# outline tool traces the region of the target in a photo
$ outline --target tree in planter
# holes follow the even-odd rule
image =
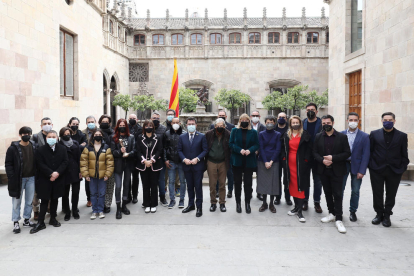
[[[195,91],[187,88],[181,88],[183,87],[179,88],[179,105],[180,113],[186,113],[195,112],[198,99],[199,98],[195,95]]]
[[[318,109],[323,106],[327,106],[328,104],[328,90],[326,90],[321,94],[323,95],[318,95],[317,91],[315,89],[307,94],[308,96],[308,102],[312,102],[316,104],[318,107]]]
[[[130,95],[124,94],[119,94],[115,96],[113,101],[112,104],[114,106],[120,106],[125,112],[125,119],[127,118],[127,114],[129,110],[131,107],[132,101]]]
[[[234,116],[236,112],[236,109],[242,107],[244,103],[248,103],[251,99],[249,95],[244,93],[239,90],[231,89],[233,90],[221,89],[214,98],[217,103],[227,109],[231,111],[231,123],[235,122],[234,121]]]
[[[266,96],[262,102],[263,105],[266,109],[271,110],[275,110],[279,108],[280,108],[280,98],[282,95],[283,94],[279,91],[273,91],[272,93]]]
[[[163,111],[167,110],[168,106],[166,100],[155,100],[153,95],[137,95],[139,96],[134,96],[134,98],[132,102],[131,103],[131,109],[141,111],[141,115],[139,119],[142,121],[144,120],[143,115],[144,117],[144,112],[149,109],[152,110],[158,110]]]

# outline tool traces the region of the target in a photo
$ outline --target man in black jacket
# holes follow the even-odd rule
[[[327,203],[329,214],[320,220],[325,223],[336,221],[336,227],[340,233],[346,233],[346,229],[342,222],[342,184],[343,178],[347,171],[346,168],[346,161],[351,155],[351,153],[347,137],[346,135],[336,131],[333,127],[334,123],[334,118],[330,115],[322,116],[322,126],[323,132],[316,135],[313,147],[313,153],[317,167],[317,172],[320,176]]]
[[[13,207],[12,212],[12,220],[14,223],[14,227],[13,231],[15,234],[20,233],[19,219],[21,219],[20,214],[23,190],[25,194],[25,201],[23,217],[24,219],[23,227],[34,227],[36,224],[30,221],[32,209],[32,204],[35,188],[35,175],[36,165],[34,154],[35,156],[35,144],[30,140],[32,133],[32,129],[26,126],[19,129],[19,135],[22,140],[18,141],[12,142],[6,153],[5,166],[6,172],[8,179],[8,188],[10,197],[12,197],[12,203]]]
[[[261,118],[260,114],[258,110],[254,110],[251,114],[251,116],[250,116],[252,124],[251,123],[252,129],[253,129],[257,131],[257,135],[259,136],[259,133],[265,130],[267,130],[266,129],[265,125],[261,124],[260,119]],[[263,196],[259,193],[257,193],[257,198],[262,201],[263,200]],[[256,157],[258,157],[258,151],[256,151]],[[257,169],[253,170],[255,171],[257,175]],[[257,191],[257,186],[256,189]]]
[[[162,170],[160,172],[159,180],[158,184],[159,188],[159,194],[160,202],[163,207],[167,207],[168,206],[168,202],[166,201],[165,194],[165,176],[166,168],[164,162],[166,161],[162,158],[164,158],[164,154],[162,153],[161,155],[163,166]],[[151,119],[154,125],[155,129],[155,133],[160,140],[164,141],[165,137],[165,133],[167,129],[164,125],[160,124],[160,113],[156,111],[155,110],[152,114]]]
[[[388,112],[382,114],[382,120],[383,128],[370,132],[370,145],[371,155],[369,165],[371,182],[373,193],[373,207],[377,214],[376,217],[372,220],[372,224],[378,225],[382,222],[383,226],[387,227],[391,226],[390,216],[393,214],[392,210],[395,204],[395,199],[402,175],[406,170],[409,163],[408,154],[408,143],[407,134],[400,131],[394,128],[396,122],[394,113]],[[385,206],[384,205],[384,182],[386,191]]]
[[[136,204],[138,201],[139,176],[139,170],[137,170],[135,166],[132,169],[132,185],[130,185],[130,192],[128,193],[129,197],[127,201],[130,202],[132,201],[133,204]],[[129,117],[129,122],[128,126],[130,131],[130,134],[134,136],[136,144],[137,140],[138,135],[142,135],[142,128],[140,124],[138,123],[137,116],[136,114],[130,114]]]

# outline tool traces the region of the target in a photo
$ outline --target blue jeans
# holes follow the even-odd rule
[[[230,168],[227,172],[228,191],[231,192],[233,191],[234,183],[233,172],[230,164]],[[217,181],[216,187],[216,191],[219,191],[219,182]]]
[[[351,164],[348,162],[346,162],[347,172],[343,179],[343,193],[345,190],[347,180],[349,173],[351,176],[351,193],[350,206],[349,211],[352,212],[356,212],[358,208],[359,202],[360,193],[359,193],[362,182],[362,179],[357,179],[357,175],[352,174],[351,171]]]
[[[164,164],[163,167],[161,171],[160,172],[159,180],[158,184],[159,188],[159,195],[160,199],[163,198],[165,198],[165,173],[166,167]],[[175,181],[175,178],[174,179]]]
[[[12,221],[19,221],[21,218],[20,214],[22,197],[23,193],[23,189],[25,192],[25,202],[23,216],[24,219],[30,219],[31,217],[32,207],[32,203],[34,195],[35,189],[35,178],[34,176],[32,177],[22,178],[22,184],[20,198],[18,199],[14,197],[12,199],[12,203],[13,207],[12,212]]]
[[[312,172],[314,187],[313,194],[313,198],[315,203],[320,203],[322,191],[322,185],[319,174],[317,173],[317,169],[316,162],[312,167]],[[310,192],[310,188],[306,188],[308,189],[305,189],[305,200],[306,202],[309,201]]]
[[[175,201],[175,185],[176,173],[176,169],[178,169],[179,178],[180,182],[180,200],[184,200],[186,191],[186,182],[184,172],[182,168],[183,164],[179,163],[177,164],[171,161],[169,162],[172,167],[168,169],[169,185],[169,189],[170,199],[171,201]]]
[[[90,189],[92,206],[92,212],[94,213],[98,213],[103,212],[104,208],[105,197],[106,191],[106,181],[102,178],[103,179],[93,178],[91,176],[89,185]]]

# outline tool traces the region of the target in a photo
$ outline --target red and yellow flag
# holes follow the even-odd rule
[[[174,59],[174,70],[172,83],[170,99],[169,105],[169,109],[171,109],[175,110],[177,118],[178,116],[179,118],[179,99],[178,80],[178,72],[176,59]]]

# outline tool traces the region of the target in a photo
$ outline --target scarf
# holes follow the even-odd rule
[[[71,139],[68,141],[64,141],[62,138],[61,140],[66,147],[70,148],[73,144],[73,140]]]

